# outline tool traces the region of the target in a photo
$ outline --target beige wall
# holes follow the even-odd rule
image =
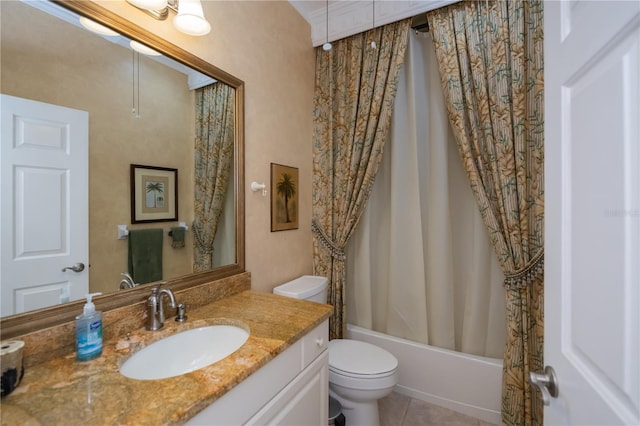
[[[193,183],[194,93],[188,90],[186,76],[141,56],[140,61],[140,118],[136,119],[132,113],[132,57],[131,52],[98,36],[87,37],[88,33],[20,2],[2,2],[2,93],[82,110],[89,112],[89,161],[90,291],[104,293],[117,291],[121,272],[127,272],[127,240],[116,240],[117,224],[131,224],[130,203],[130,164],[143,164],[179,169],[179,219],[190,223],[193,219]],[[180,276],[192,271],[192,234],[187,232],[187,243],[183,249],[172,249],[169,236],[165,236],[163,250],[163,278]],[[176,226],[175,222],[129,225],[130,229]],[[76,55],[69,52],[99,52],[99,55]],[[158,110],[154,105],[163,105]]]
[[[310,27],[287,1],[203,1],[204,12],[212,27],[211,33],[203,37],[191,37],[177,32],[169,22],[155,21],[122,1],[97,0],[98,3],[129,20],[162,36],[177,45],[243,80],[245,84],[245,135],[246,267],[252,274],[252,288],[259,291],[271,291],[274,285],[312,271],[311,217],[312,129],[312,116],[315,57],[310,38]],[[269,183],[270,162],[298,167],[300,180],[300,226],[298,230],[270,232],[269,199],[250,191],[249,185],[252,180]]]

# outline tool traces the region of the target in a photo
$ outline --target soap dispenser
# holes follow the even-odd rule
[[[92,297],[103,293],[91,293],[86,296],[87,302],[84,306],[83,314],[76,316],[76,359],[79,361],[87,361],[92,360],[98,357],[102,354],[102,336],[103,332],[102,327],[102,313],[95,310],[95,306],[92,301]]]

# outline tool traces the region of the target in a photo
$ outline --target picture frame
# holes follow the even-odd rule
[[[299,223],[299,175],[298,168],[274,163],[271,163],[271,232],[286,230],[298,229]]]
[[[131,182],[131,224],[152,222],[173,221],[178,221],[178,169],[135,164],[131,164],[130,168]]]

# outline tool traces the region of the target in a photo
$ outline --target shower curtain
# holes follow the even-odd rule
[[[210,85],[196,89],[196,106],[194,186],[194,220],[193,224],[194,246],[194,272],[206,271],[215,266],[214,248],[222,243],[220,238],[216,238],[223,214],[229,214],[229,194],[233,192],[231,174],[234,159],[235,117],[235,89],[221,82],[217,82]],[[228,228],[223,222],[223,229]]]
[[[461,164],[446,113],[435,54],[429,34],[411,33],[396,97],[391,132],[366,210],[347,248],[347,306],[350,323],[405,339],[472,354],[499,358],[503,357],[505,341],[505,311],[504,278]]]

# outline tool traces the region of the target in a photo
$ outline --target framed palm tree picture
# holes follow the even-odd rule
[[[294,229],[298,229],[299,222],[298,213],[298,207],[299,177],[298,168],[291,167],[274,163],[271,163],[271,232]]]
[[[178,221],[178,194],[177,190],[178,180],[178,169],[132,164],[130,165],[131,180],[131,223],[138,223],[168,221]]]

